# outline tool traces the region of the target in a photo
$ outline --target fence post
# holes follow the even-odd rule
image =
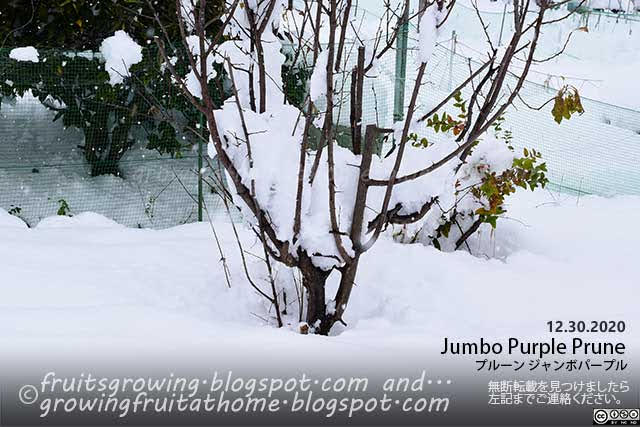
[[[502,16],[500,31],[499,35],[498,46],[501,46],[501,44],[503,32],[505,20],[507,8],[507,4],[505,3]]]
[[[198,221],[201,222],[203,221],[203,178],[202,174],[203,168],[203,138],[205,134],[204,125],[205,125],[204,116],[201,112],[200,114],[200,128],[201,134],[198,140]]]
[[[449,69],[449,79],[448,90],[451,91],[452,89],[453,69],[454,63],[454,59],[456,54],[457,42],[457,34],[455,30],[452,31],[451,44],[450,58]]]
[[[393,117],[395,122],[403,120],[404,116],[404,103],[405,91],[406,73],[407,57],[408,35],[409,25],[408,21],[409,15],[409,8],[405,7],[403,18],[403,23],[398,34],[397,41],[395,68],[394,108],[394,112]]]

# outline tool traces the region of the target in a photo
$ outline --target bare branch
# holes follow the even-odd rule
[[[408,137],[409,129],[411,125],[419,91],[427,64],[424,61],[419,68],[405,122],[395,162],[389,178],[387,182],[385,194],[381,211],[382,217],[386,217],[393,188],[396,183],[396,178],[401,165]],[[364,251],[368,250],[377,240],[382,229],[382,224],[378,224],[373,233],[373,235],[364,247]]]

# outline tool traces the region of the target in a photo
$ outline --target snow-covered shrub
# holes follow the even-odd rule
[[[491,131],[479,138],[470,148],[455,171],[453,183],[449,188],[449,192],[439,195],[435,204],[422,221],[400,227],[393,233],[397,240],[404,243],[420,242],[447,251],[456,250],[467,245],[466,240],[479,230],[482,225],[487,224],[495,230],[499,217],[506,213],[505,199],[519,188],[533,190],[544,187],[548,181],[546,177],[546,164],[541,162],[542,154],[533,149],[517,154],[511,144],[512,136],[510,132],[502,128],[504,117],[499,117],[494,123]],[[466,102],[458,92],[454,97],[453,107],[457,112],[452,115],[444,111],[435,114],[426,121],[426,127],[453,140],[463,133],[468,111]],[[409,137],[414,147],[429,149],[431,144],[427,138],[413,133]]]
[[[167,69],[186,98],[205,116],[210,137],[208,152],[218,159],[232,187],[229,198],[243,213],[263,247],[268,274],[266,292],[246,274],[250,284],[273,305],[279,326],[284,300],[274,261],[297,271],[303,283],[306,331],[327,335],[335,323],[342,323],[361,259],[389,226],[419,225],[432,244],[442,245],[447,221],[460,228],[460,235],[455,241],[449,231],[447,239],[455,244],[479,222],[493,224],[504,209],[504,200],[516,187],[533,188],[545,184],[545,169],[537,152],[515,153],[508,147],[509,134],[500,127],[528,74],[545,20],[545,12],[555,5],[547,1],[535,6],[524,0],[515,1],[514,30],[503,49],[491,48],[483,64],[469,64],[469,79],[438,101],[434,110],[419,114],[418,104],[439,28],[444,24],[455,1],[421,2],[426,9],[410,12],[406,1],[384,3],[387,13],[368,40],[351,12],[353,0],[328,0],[298,8],[283,0],[227,1],[222,15],[211,14],[206,0],[187,1],[192,25],[186,25],[182,13],[176,16],[185,32],[181,43],[191,49],[179,57],[169,40],[156,39]],[[363,120],[363,89],[377,77],[376,63],[391,54],[404,23],[420,17],[420,63],[404,119],[391,129],[380,128],[376,121]],[[296,63],[282,53],[283,40],[293,47],[295,56],[312,59],[308,94],[303,101],[288,98],[282,74],[283,67]],[[217,106],[211,84],[213,62],[223,67],[232,95]],[[339,120],[345,92],[349,91],[350,144],[339,144]],[[375,142],[392,134],[396,148],[383,157],[378,155]],[[462,111],[455,118],[440,111],[453,100]],[[449,136],[433,143],[423,136],[429,131],[443,132]],[[207,22],[222,22],[218,35],[208,32]],[[468,105],[462,106],[461,90],[470,91]],[[337,289],[333,297],[327,295],[329,277]],[[505,81],[506,75],[515,75],[515,85],[509,88]],[[314,128],[320,133],[314,142]],[[158,18],[159,28],[167,26]]]

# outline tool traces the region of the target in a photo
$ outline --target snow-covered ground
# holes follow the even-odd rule
[[[32,229],[0,208],[0,363],[8,371],[15,365],[4,360],[49,360],[57,354],[66,362],[79,359],[87,366],[94,358],[152,363],[167,355],[179,367],[188,365],[187,358],[200,357],[212,368],[228,368],[228,364],[213,362],[225,357],[244,367],[269,366],[284,370],[314,368],[323,370],[348,363],[374,365],[377,369],[400,370],[409,357],[432,369],[445,336],[455,340],[501,339],[514,335],[529,340],[549,338],[547,321],[626,321],[628,328],[614,338],[625,343],[631,360],[640,338],[634,327],[640,320],[637,308],[639,265],[636,248],[640,233],[632,218],[640,207],[640,196],[606,198],[573,196],[545,191],[519,194],[509,200],[507,217],[500,220],[496,232],[486,227],[470,241],[470,252],[445,253],[419,244],[394,243],[390,229],[363,258],[350,303],[344,318],[348,326],[335,325],[332,337],[298,335],[297,272],[275,265],[274,275],[281,302],[287,294],[285,328],[276,329],[272,307],[248,284],[232,224],[219,216],[211,223],[193,223],[165,229],[137,229],[137,225],[159,228],[194,219],[194,205],[176,181],[166,190],[182,161],[162,161],[154,154],[139,147],[128,153],[122,168],[126,179],[111,177],[87,178],[77,133],[50,125],[51,114],[32,104],[31,120],[18,126],[5,119],[5,139],[0,142],[0,201],[17,195],[20,215],[28,219]],[[553,179],[572,172],[572,187],[580,186],[582,173],[605,181],[607,190],[639,191],[637,128],[625,117],[611,117],[589,110],[560,131],[550,118],[523,112],[510,115],[517,146],[529,146],[530,141],[543,143]],[[634,107],[638,92],[628,74],[639,67],[629,48],[638,38],[623,39],[621,26],[614,26],[615,34],[599,44],[598,50],[620,38],[615,50],[626,54],[601,81],[603,89],[586,95]],[[261,248],[251,231],[236,223],[252,281],[266,291],[269,286]],[[423,109],[447,92],[448,55],[440,55],[429,67],[428,85],[420,102]],[[590,41],[581,42],[584,56],[535,68],[539,75],[578,59],[573,71],[605,70],[601,58],[615,58],[614,53],[588,52]],[[379,65],[381,88],[375,95],[380,111],[367,104],[370,116],[392,112],[394,60]],[[458,23],[461,55],[484,49],[462,14]],[[69,203],[74,217],[52,216],[60,199]],[[183,166],[185,186],[195,188],[193,163]],[[544,47],[555,47],[561,38],[548,33]],[[590,333],[589,340],[612,340],[611,334]],[[1,113],[20,120],[16,111],[3,104]],[[328,296],[334,293],[337,277],[330,278]],[[442,46],[450,33],[441,32]],[[66,166],[42,168],[43,163]]]
[[[545,336],[547,320],[623,320],[632,325],[640,321],[636,297],[640,270],[635,251],[640,235],[638,227],[628,226],[630,216],[640,208],[640,197],[599,198],[591,197],[575,198],[542,191],[515,196],[509,208],[508,219],[501,220],[495,234],[486,229],[470,246],[477,256],[463,252],[445,253],[420,245],[401,245],[385,237],[365,256],[346,316],[347,328],[333,328],[337,337],[301,337],[294,332],[299,319],[294,295],[290,294],[286,330],[274,329],[268,306],[251,288],[244,275],[237,245],[229,224],[214,224],[228,263],[231,287],[227,284],[210,223],[185,225],[165,230],[128,229],[94,213],[44,219],[35,229],[28,229],[15,218],[0,210],[0,348],[15,354],[43,346],[53,351],[95,352],[135,348],[214,348],[224,341],[226,355],[242,348],[265,346],[275,354],[286,354],[291,348],[306,349],[311,353],[320,346],[352,351],[391,354],[398,351],[439,347],[443,336],[474,339],[520,335],[533,338]],[[267,287],[263,263],[256,257],[262,251],[249,231],[238,225],[248,262],[257,285]],[[292,272],[278,267],[278,285],[290,286]],[[640,336],[630,328],[619,338],[630,344],[640,342]]]

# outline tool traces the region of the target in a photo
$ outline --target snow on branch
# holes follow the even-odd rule
[[[142,62],[142,47],[135,42],[125,31],[119,30],[112,36],[105,39],[100,46],[100,51],[104,58],[105,62],[105,69],[108,73],[110,77],[110,85],[122,83],[129,74],[129,70],[131,66]]]
[[[373,38],[364,39],[365,28],[350,0],[323,0],[297,2],[290,10],[285,0],[226,1],[222,16],[207,17],[207,0],[200,0],[189,13],[193,18],[193,28],[185,24],[185,15],[178,14],[187,52],[187,78],[178,74],[159,40],[165,63],[189,100],[205,115],[210,136],[209,155],[218,159],[230,180],[235,201],[263,243],[266,256],[300,271],[308,302],[307,319],[309,330],[326,334],[342,318],[355,282],[359,260],[389,226],[414,227],[429,241],[449,243],[452,249],[459,248],[478,227],[478,221],[491,223],[501,211],[503,199],[515,186],[534,187],[544,182],[544,168],[537,164],[537,153],[519,159],[498,127],[526,78],[549,4],[541,3],[533,9],[527,0],[514,1],[514,30],[503,51],[492,50],[483,64],[469,68],[469,77],[449,94],[433,101],[436,108],[420,115],[418,99],[423,90],[439,29],[454,8],[454,1],[438,0],[411,14],[408,0],[389,6],[379,24],[372,29]],[[393,46],[406,23],[420,18],[419,55],[421,63],[405,119],[388,130],[362,120],[362,89],[379,76],[372,71],[381,57],[394,54]],[[283,69],[300,67],[311,71],[307,94],[299,105],[292,105],[283,82]],[[233,96],[220,105],[214,102],[208,84],[216,61],[233,84]],[[347,141],[339,140],[342,100],[350,95],[351,101]],[[339,272],[339,286],[333,299],[325,299],[325,284],[331,272]],[[212,40],[203,23],[216,18],[223,22],[222,37]],[[378,156],[374,145],[391,133],[396,149]],[[504,79],[513,75],[512,64],[517,54],[520,60],[515,86],[507,87]],[[284,53],[284,45],[293,46],[289,58]],[[459,110],[452,116],[444,111]]]

